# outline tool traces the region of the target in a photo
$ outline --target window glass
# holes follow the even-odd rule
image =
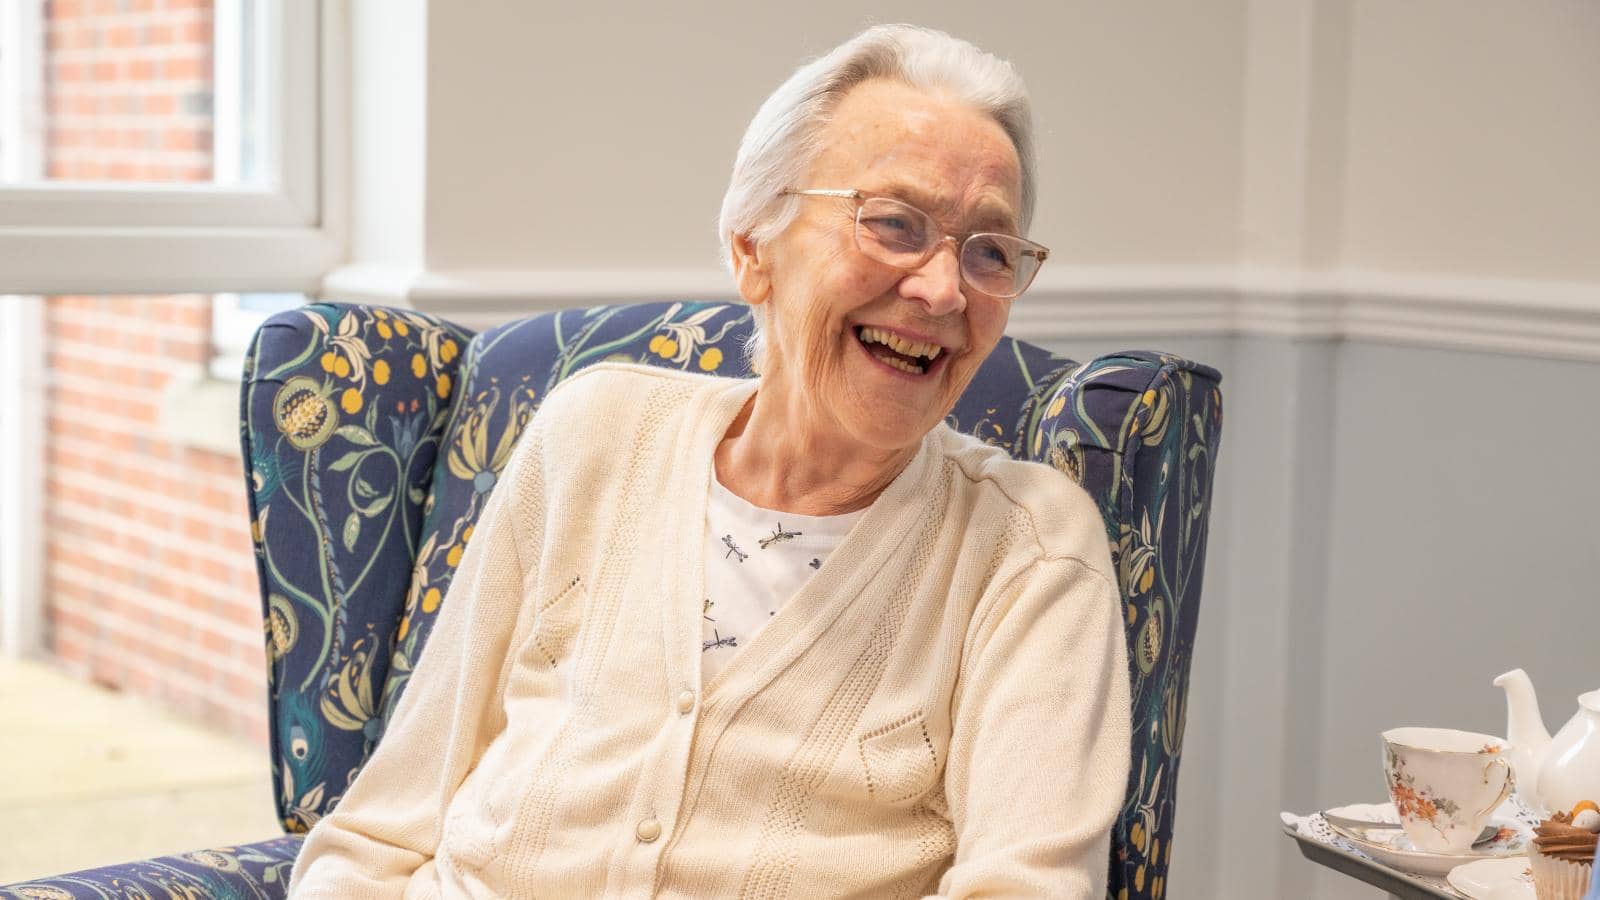
[[[211,376],[223,379],[237,379],[241,376],[244,355],[257,328],[273,314],[308,302],[306,295],[293,293],[214,294],[211,324],[212,352],[209,367]]]
[[[274,179],[267,96],[271,0],[49,0],[0,0],[0,184],[25,185],[110,182],[147,185],[182,183],[261,187]]]

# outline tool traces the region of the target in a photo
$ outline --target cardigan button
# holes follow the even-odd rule
[[[689,714],[693,709],[695,705],[696,699],[694,692],[689,690],[684,690],[677,696],[676,707],[679,713],[685,715]]]
[[[647,843],[655,841],[661,835],[661,825],[655,818],[647,818],[640,821],[636,828],[636,834],[640,841]]]

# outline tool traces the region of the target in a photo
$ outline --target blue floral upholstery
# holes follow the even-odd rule
[[[518,435],[552,387],[581,368],[605,360],[625,360],[733,376],[749,376],[741,350],[751,324],[745,306],[721,304],[661,303],[571,310],[524,319],[473,336],[446,321],[409,311],[323,303],[273,317],[259,331],[245,368],[243,438],[270,669],[272,762],[280,817],[289,836],[257,844],[92,870],[0,889],[0,897],[281,896],[298,837],[335,805],[378,741],[421,652],[475,522]],[[1133,704],[1132,767],[1124,809],[1114,832],[1108,898],[1159,898],[1165,893],[1190,662],[1199,605],[1213,469],[1221,427],[1220,376],[1210,368],[1168,355],[1140,352],[1102,357],[1083,365],[1007,337],[989,358],[948,419],[951,425],[1023,458],[1052,465],[1085,486],[1100,505],[1126,605]]]
[[[75,898],[162,900],[169,898],[284,898],[292,866],[303,842],[303,835],[291,834],[244,846],[216,848],[81,871],[0,888],[0,897],[33,900],[69,900]]]

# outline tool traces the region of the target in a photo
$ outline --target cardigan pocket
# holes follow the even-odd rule
[[[511,739],[504,731],[490,745],[462,782],[446,812],[444,832],[441,843],[449,847],[456,863],[477,872],[485,872],[498,865],[502,855],[508,826],[512,825],[518,803],[526,790],[529,777],[528,766],[515,763],[525,757],[525,748]]]
[[[938,773],[938,761],[934,745],[922,714],[918,712],[866,733],[859,740],[859,750],[869,795],[877,802],[893,806],[907,805],[925,795],[932,786]]]
[[[477,795],[485,788],[481,783],[483,769],[480,765],[474,767],[460,785],[446,810],[440,844],[448,849],[455,864],[478,872],[494,857],[491,846],[492,830],[482,813],[483,800]]]
[[[535,671],[546,671],[556,669],[570,653],[582,620],[584,591],[581,576],[575,576],[538,608],[531,632],[518,650],[515,659],[517,668]]]

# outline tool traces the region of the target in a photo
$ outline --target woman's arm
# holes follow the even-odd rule
[[[1120,595],[1112,579],[1076,558],[1041,559],[1006,579],[981,605],[969,637],[957,691],[945,786],[957,840],[954,864],[939,882],[940,896],[954,898],[979,896],[1103,898],[1111,828],[1123,803],[1128,773],[1130,737],[1129,685]]]
[[[531,572],[528,563],[542,493],[535,426],[530,426],[485,508],[440,609],[435,625],[385,734],[338,806],[312,829],[294,866],[289,891],[294,900],[317,898],[400,898],[415,872],[435,856],[446,809],[481,752],[506,725],[498,693]]]

